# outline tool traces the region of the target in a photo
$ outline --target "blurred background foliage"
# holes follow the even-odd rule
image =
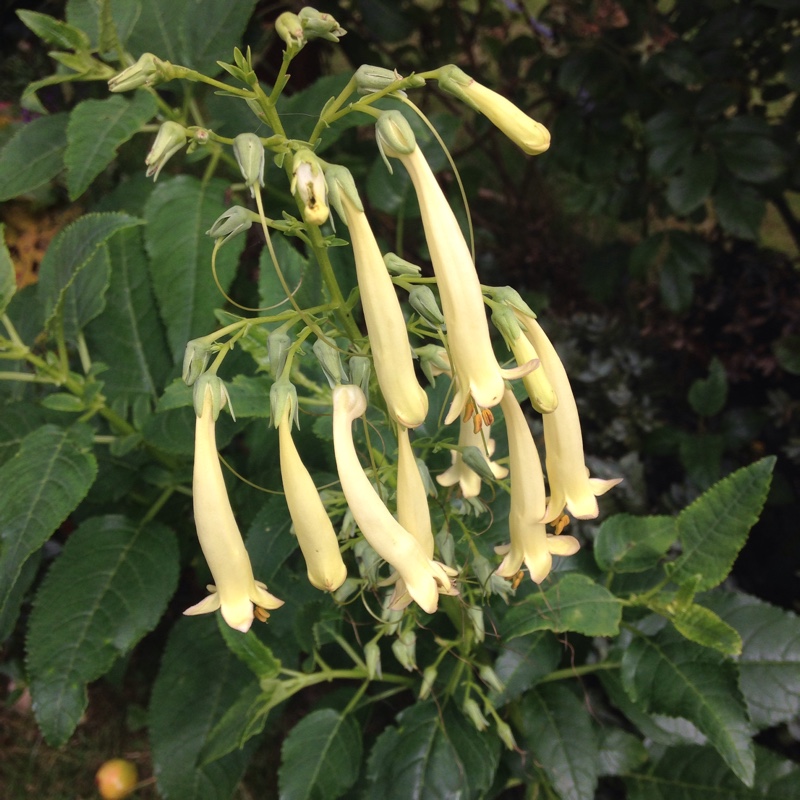
[[[741,589],[798,611],[800,550],[797,545],[800,443],[800,294],[797,289],[800,234],[800,98],[800,3],[796,0],[593,0],[560,2],[544,0],[318,0],[315,7],[333,14],[350,32],[337,48],[306,48],[294,62],[284,113],[316,94],[324,101],[362,62],[395,68],[403,75],[451,62],[501,92],[550,128],[554,144],[544,156],[523,161],[487,120],[464,111],[455,99],[430,90],[412,97],[435,122],[454,155],[470,198],[480,273],[486,284],[511,284],[537,300],[536,311],[545,311],[575,385],[589,453],[626,481],[606,504],[607,512],[673,513],[725,474],[766,454],[779,455],[768,505],[733,573]],[[342,126],[336,135],[337,159],[356,175],[387,246],[412,260],[426,254],[410,195],[379,179],[379,160],[361,128]],[[29,112],[16,105],[26,84],[53,72],[45,47],[17,18],[14,11],[26,7],[63,19],[66,4],[58,0],[2,4],[0,81],[0,145]],[[97,196],[70,203],[62,186],[49,185],[26,200],[1,206],[20,285],[32,282],[49,238]],[[258,2],[246,34],[261,81],[270,85],[278,73],[283,45],[272,33],[276,15],[301,4]],[[48,111],[70,107],[79,99],[107,96],[104,84],[74,83],[40,92]],[[203,96],[204,113],[212,128],[229,137],[243,129],[217,96]],[[140,136],[122,152],[117,170],[138,174],[149,142]],[[269,485],[270,449],[264,448],[247,464],[251,478]],[[257,256],[234,285],[233,295],[247,302],[257,276]],[[145,185],[141,174],[126,185],[132,204]],[[201,173],[203,166],[183,161],[164,170]],[[452,175],[444,174],[455,204],[458,196]],[[108,187],[101,177],[90,190],[98,196]],[[134,717],[147,698],[138,697],[131,706]],[[242,108],[241,124],[251,127],[252,116]],[[271,197],[276,206],[287,203],[285,194]]]

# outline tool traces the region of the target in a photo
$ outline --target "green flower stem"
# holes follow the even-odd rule
[[[254,92],[250,90],[239,89],[204,75],[203,74],[185,67],[172,65],[174,73],[173,78],[186,80],[196,82],[201,82],[222,90],[230,94],[247,99],[254,99]]]
[[[152,520],[166,503],[175,491],[174,487],[169,486],[165,488],[143,517],[141,524],[143,526]]]
[[[356,79],[353,75],[346,86],[328,107],[324,109],[324,113],[321,114],[309,139],[309,143],[313,145],[328,126],[331,115],[336,114],[343,104],[356,89]]]
[[[537,683],[546,683],[578,677],[608,670],[615,670],[620,668],[621,663],[613,661],[607,661],[594,664],[589,664],[557,670],[540,679]]]

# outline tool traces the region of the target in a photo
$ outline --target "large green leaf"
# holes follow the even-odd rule
[[[648,753],[640,738],[620,728],[614,728],[608,727],[603,730],[600,740],[598,755],[599,775],[604,776],[615,776],[625,772],[630,772],[646,763],[648,759]]]
[[[88,50],[90,46],[89,38],[82,30],[46,14],[27,10],[20,10],[16,12],[21,21],[42,40],[60,50],[73,50],[77,51]]]
[[[518,640],[513,643],[503,643],[493,669],[504,686],[503,692],[492,692],[490,699],[496,707],[506,704],[515,699],[537,683],[540,679],[555,669],[560,661],[562,647],[551,631],[537,631],[528,638]]]
[[[724,762],[711,747],[683,746],[666,750],[653,769],[643,774],[626,775],[624,780],[628,790],[628,800],[768,800],[800,800],[800,767],[762,748],[756,748],[756,765],[754,786],[750,788],[741,783],[729,770]]]
[[[714,649],[725,655],[740,655],[742,648],[742,639],[735,629],[721,619],[715,613],[704,607],[696,604],[691,604],[685,608],[681,608],[668,617],[677,630],[686,638],[703,646]]]
[[[198,765],[198,760],[209,733],[237,698],[242,687],[253,681],[249,671],[227,648],[212,616],[181,618],[172,630],[152,692],[149,713],[150,738],[156,778],[161,795],[168,800],[229,800],[250,756],[247,750],[233,752],[210,763]]]
[[[67,341],[74,342],[86,325],[102,313],[106,304],[106,293],[110,285],[111,277],[111,268],[109,254],[105,243],[101,243],[88,259],[75,274],[67,289],[62,296],[62,317],[64,334]]]
[[[66,7],[66,19],[72,25],[86,32],[90,38],[93,47],[99,48],[102,52],[106,52],[110,32],[105,29],[110,15],[120,41],[124,44],[141,12],[141,5],[140,0],[68,0]]]
[[[667,200],[672,208],[676,213],[684,215],[689,214],[701,205],[709,195],[715,182],[718,170],[717,161],[713,153],[703,152],[693,154],[687,159],[681,172],[668,181],[666,196]]]
[[[240,45],[246,26],[256,4],[256,0],[238,0],[231,3],[204,3],[202,13],[194,13],[190,5],[181,23],[180,40],[183,56],[183,63],[205,74],[214,74],[220,71],[216,61],[230,59],[233,48]]]
[[[0,535],[0,612],[5,605],[15,582],[25,561],[40,547],[86,495],[95,478],[97,470],[96,462],[91,451],[91,430],[82,426],[65,429],[52,425],[45,425],[25,437],[17,454],[0,467]]]
[[[159,0],[138,0],[141,10],[128,38],[127,48],[137,58],[144,52],[149,52],[172,63],[183,64],[183,54],[180,40],[184,18],[192,13],[190,0],[174,0],[166,4]]]
[[[69,322],[80,327],[102,310],[103,296],[94,295],[98,288],[97,277],[91,272],[78,282],[79,274],[90,265],[97,267],[101,284],[107,285],[107,274],[103,271],[107,263],[107,255],[96,256],[98,251],[108,239],[118,231],[141,224],[141,220],[122,213],[85,214],[58,233],[48,248],[41,263],[39,281],[40,299],[45,311],[47,325],[62,308],[69,314]]]
[[[132,101],[119,95],[100,100],[89,99],[78,104],[72,111],[67,129],[67,147],[64,157],[67,185],[71,200],[78,198],[115,157],[118,147],[133,137],[145,123],[153,117],[156,111],[156,102],[152,95],[146,92],[135,92]]]
[[[739,660],[739,686],[745,698],[752,721],[759,729],[789,721],[800,713],[800,620],[797,615],[745,594],[713,593],[700,598],[700,602],[712,609],[739,632],[742,638],[742,651]]]
[[[697,591],[714,588],[726,578],[752,527],[758,519],[769,489],[775,457],[767,457],[733,473],[713,486],[678,515],[678,534],[684,551],[675,563],[672,579],[679,584],[699,576]]]
[[[449,708],[441,713],[435,703],[417,703],[398,716],[398,726],[388,728],[376,741],[370,755],[367,770],[368,787],[364,800],[407,800],[412,797],[428,800],[471,800],[483,797],[492,783],[499,759],[499,739],[479,733],[461,714]]]
[[[756,240],[759,234],[759,230],[766,211],[766,203],[764,197],[752,187],[730,178],[726,178],[720,182],[713,196],[713,203],[720,225],[729,235],[748,240]]]
[[[532,594],[518,605],[511,609],[502,622],[500,632],[506,641],[540,630],[549,630],[559,633],[572,631],[589,636],[614,636],[618,634],[622,610],[621,600],[587,576],[572,572],[558,574],[546,590]]]
[[[155,522],[140,526],[122,516],[107,516],[88,519],[69,538],[60,557],[55,561],[36,596],[27,641],[27,660],[36,717],[44,735],[53,745],[61,745],[71,736],[87,706],[86,684],[107,672],[117,658],[130,650],[144,635],[155,627],[176,587],[178,575],[178,549],[174,535],[169,529]]]
[[[279,773],[280,800],[336,800],[344,795],[357,780],[360,768],[362,748],[362,734],[359,724],[352,715],[345,716],[332,709],[321,709],[310,713],[292,729],[282,746],[282,761]]]
[[[163,329],[155,305],[140,230],[127,230],[114,237],[108,244],[111,261],[111,282],[107,297],[107,308],[87,327],[87,336],[94,359],[112,367],[103,374],[104,393],[124,415],[129,407],[134,408],[134,419],[141,420],[155,401],[172,364]]]
[[[178,176],[157,185],[146,205],[145,216],[148,223],[145,234],[147,250],[151,260],[151,276],[161,316],[165,324],[174,362],[181,362],[187,341],[215,328],[213,312],[224,300],[215,285],[211,272],[212,240],[205,233],[226,208],[224,198],[228,184],[221,180],[212,180],[205,184],[190,176]],[[244,237],[238,237],[224,246],[217,255],[217,272],[221,285],[227,290],[233,277],[240,252],[244,246]]]
[[[316,264],[312,266],[310,260],[302,255],[282,234],[273,233],[270,238],[284,278],[298,305],[303,308],[319,305],[322,301],[323,296],[320,271]],[[282,303],[281,309],[291,308],[279,280],[268,248],[264,247],[261,252],[259,263],[259,305],[265,308],[276,307]]]
[[[0,202],[34,190],[51,180],[60,172],[63,166],[63,157],[67,144],[66,132],[68,116],[65,112],[41,117],[21,126],[0,152]]]
[[[16,291],[16,285],[15,270],[5,240],[5,226],[0,223],[0,315],[4,314],[8,305]]]
[[[640,572],[648,570],[658,563],[678,537],[676,521],[674,517],[662,516],[643,517],[626,514],[616,514],[603,522],[594,543],[594,558],[602,570],[621,572]]]
[[[223,637],[231,651],[253,672],[256,678],[260,680],[273,678],[278,675],[281,667],[280,661],[274,657],[271,650],[258,638],[255,632],[251,630],[244,634],[238,631],[234,632],[222,619],[221,615],[217,615],[217,621]]]
[[[526,694],[521,704],[520,712],[526,743],[537,763],[544,771],[561,800],[591,800],[595,797],[600,765],[597,739],[586,704],[563,685],[544,685],[535,688]]]
[[[638,635],[624,652],[621,668],[622,681],[630,697],[645,711],[686,718],[697,726],[741,780],[749,786],[753,786],[754,764],[752,730],[742,696],[737,685],[737,671],[735,665],[713,651],[687,641],[671,630],[665,630],[655,636]]]
[[[727,377],[724,366],[718,358],[714,357],[709,364],[709,374],[707,378],[695,380],[690,387],[687,398],[694,411],[703,416],[712,416],[720,412],[723,408],[727,399],[728,389]]]
[[[22,401],[0,405],[0,466],[16,454],[25,437],[46,423],[46,411],[23,400]]]

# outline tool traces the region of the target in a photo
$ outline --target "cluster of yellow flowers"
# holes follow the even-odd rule
[[[532,311],[512,288],[483,290],[472,256],[457,220],[405,117],[398,111],[375,111],[377,144],[385,160],[398,160],[408,172],[415,189],[441,306],[443,345],[413,349],[395,287],[349,170],[323,161],[305,146],[293,152],[291,192],[296,195],[306,227],[325,224],[332,205],[349,230],[372,366],[388,412],[396,427],[398,443],[396,507],[394,515],[375,490],[356,453],[351,426],[368,407],[364,390],[334,367],[326,372],[331,380],[334,452],[342,491],[353,518],[366,541],[394,571],[387,583],[395,583],[387,608],[398,610],[415,601],[428,614],[437,610],[439,594],[457,595],[457,571],[436,559],[425,485],[410,444],[409,431],[422,425],[428,413],[428,396],[416,377],[414,358],[423,356],[427,374],[448,374],[455,390],[444,424],[460,421],[460,432],[451,467],[436,478],[443,487],[458,485],[465,499],[479,495],[482,474],[511,480],[510,543],[497,551],[504,557],[495,574],[512,579],[525,564],[532,579],[539,584],[550,573],[553,555],[568,556],[580,549],[577,538],[560,534],[567,512],[582,520],[598,515],[597,497],[619,481],[591,479],[586,468],[577,408],[564,367]],[[207,352],[189,343],[185,379],[194,386],[197,419],[193,495],[198,536],[214,580],[210,595],[184,613],[197,614],[220,609],[227,624],[243,632],[282,603],[255,579],[227,495],[215,443],[214,423],[228,396],[214,369],[205,372]],[[271,394],[273,421],[279,432],[281,472],[286,500],[311,583],[320,590],[335,591],[348,577],[336,534],[309,472],[300,459],[291,435],[299,401],[283,366]],[[544,152],[551,142],[548,131],[503,97],[472,80],[454,65],[435,71],[440,85],[486,116],[529,155]],[[232,141],[234,154],[260,214],[240,208],[227,211],[208,232],[222,242],[262,218],[260,188],[264,182],[264,144],[255,134],[242,134]],[[549,499],[537,450],[527,419],[507,381],[522,380],[534,408],[543,415]],[[182,127],[167,123],[162,128],[147,159],[148,173],[157,176],[165,160],[188,141]],[[508,429],[509,468],[491,462],[495,442],[490,437],[494,406],[501,406]],[[517,364],[512,370],[500,367],[492,345],[486,303]],[[366,72],[360,72],[381,81],[380,71]],[[301,31],[300,20],[286,32]]]

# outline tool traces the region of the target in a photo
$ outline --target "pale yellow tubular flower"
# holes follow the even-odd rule
[[[558,397],[558,407],[551,413],[543,415],[547,475],[550,487],[550,497],[544,521],[550,522],[560,516],[565,508],[578,519],[594,519],[599,513],[596,497],[603,494],[618,484],[622,479],[603,480],[589,477],[589,471],[586,466],[578,410],[565,369],[554,347],[536,320],[518,314],[518,318],[537,353]]]
[[[263,610],[279,608],[284,603],[269,593],[265,584],[255,581],[250,560],[232,511],[216,448],[212,387],[206,385],[203,390],[202,413],[196,420],[193,490],[194,515],[200,544],[214,580],[210,595],[183,613],[189,615],[208,613],[220,609],[225,622],[234,629],[245,632],[251,627],[254,617],[254,605]]]
[[[425,486],[410,443],[409,430],[399,425],[398,432],[397,492],[397,519],[401,526],[416,539],[428,559],[434,559],[434,540]],[[389,603],[389,608],[398,609],[405,607],[411,600],[403,579],[399,578],[395,586],[394,592]]]
[[[552,413],[558,405],[558,399],[544,367],[541,364],[522,378],[523,384],[534,408],[542,414]],[[509,344],[515,359],[520,366],[533,360],[540,361],[538,354],[528,338],[522,333],[514,340],[509,340]]]
[[[354,518],[366,540],[379,556],[393,567],[404,582],[409,595],[426,613],[432,613],[437,609],[439,592],[454,595],[458,592],[443,565],[430,559],[416,538],[401,526],[383,503],[371,484],[358,459],[352,436],[352,423],[366,411],[366,399],[361,389],[353,385],[339,385],[333,389],[333,432],[335,459],[343,493]]]
[[[471,396],[478,408],[491,408],[499,403],[504,391],[504,377],[512,379],[526,373],[525,369],[505,371],[499,366],[492,347],[481,287],[471,254],[454,213],[419,147],[415,145],[408,154],[394,148],[385,136],[381,141],[383,153],[402,162],[410,175],[416,192],[431,260],[436,278],[447,329],[448,350],[456,381],[457,390],[445,420],[447,425],[459,416]]]
[[[546,127],[526,114],[513,103],[498,93],[480,84],[454,65],[449,65],[440,70],[439,82],[441,87],[458,97],[483,114],[500,130],[526,153],[530,155],[539,155],[550,147],[551,137]]]
[[[501,402],[508,433],[511,480],[511,506],[509,516],[510,544],[503,561],[497,569],[497,575],[511,579],[525,563],[533,582],[540,583],[548,576],[552,567],[552,555],[573,555],[580,547],[578,540],[568,535],[557,536],[548,534],[543,520],[546,507],[546,495],[540,459],[527,421],[522,410],[511,389],[507,389]],[[498,548],[499,553],[507,548]]]
[[[424,422],[428,409],[428,397],[417,381],[405,321],[395,289],[376,240],[363,209],[357,207],[346,193],[342,192],[340,197],[353,248],[362,307],[367,327],[376,375],[390,415],[401,427],[416,428]]]
[[[279,435],[280,467],[285,496],[296,535],[306,563],[308,578],[311,584],[320,590],[333,592],[343,584],[347,576],[347,570],[341,555],[336,534],[312,479],[308,471],[302,462],[293,440],[291,431],[293,412],[292,404],[288,402],[278,427]]]
[[[490,460],[495,450],[495,440],[490,437],[491,426],[485,425],[476,433],[472,422],[461,420],[458,443],[459,447],[474,446],[478,448],[486,461],[488,466],[495,478],[501,479],[507,476],[508,470],[504,467]],[[436,477],[437,482],[444,487],[449,487],[458,483],[464,497],[469,498],[478,496],[481,488],[481,477],[464,462],[461,452],[457,450],[452,450],[452,466]]]
[[[327,188],[325,178],[320,164],[313,152],[307,149],[296,151],[293,161],[293,176],[290,188],[291,194],[297,192],[302,203],[302,215],[305,222],[311,224],[319,226],[325,223],[329,216],[329,208],[327,200]]]

